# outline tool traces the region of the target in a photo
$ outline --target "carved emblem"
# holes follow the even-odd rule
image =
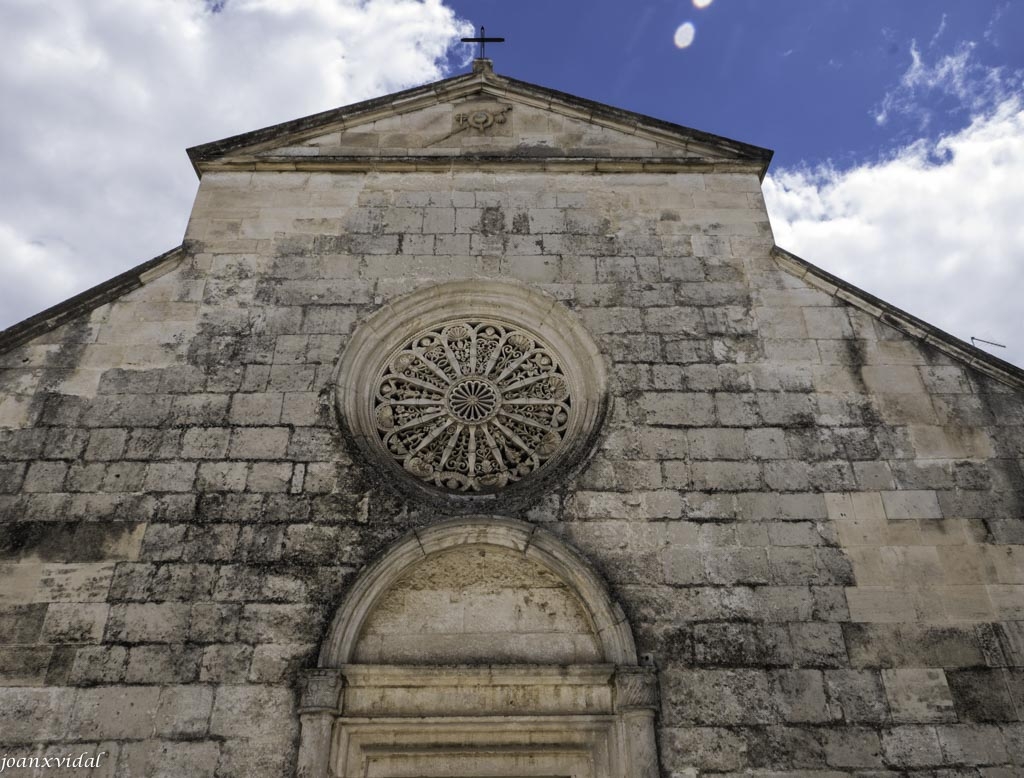
[[[533,334],[504,322],[477,319],[450,322],[419,332],[388,360],[374,387],[374,415],[378,436],[386,451],[413,476],[445,490],[459,492],[492,492],[537,470],[562,447],[563,437],[573,408],[567,381],[552,349]]]
[[[481,133],[491,129],[495,125],[505,124],[507,120],[506,113],[511,109],[511,105],[491,108],[479,108],[455,113],[453,118],[456,129],[464,129],[469,128]]]
[[[340,697],[343,686],[343,678],[341,672],[335,669],[312,669],[304,672],[301,683],[300,708],[302,712],[335,711],[340,708]]]

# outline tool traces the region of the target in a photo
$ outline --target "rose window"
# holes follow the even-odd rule
[[[450,322],[421,331],[409,339],[387,360],[374,387],[373,414],[378,438],[391,457],[414,477],[448,491],[488,493],[535,472],[561,448],[573,408],[568,382],[552,348],[534,334],[508,323],[480,319]]]

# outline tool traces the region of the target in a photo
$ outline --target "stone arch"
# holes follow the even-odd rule
[[[599,577],[582,557],[548,532],[523,522],[501,518],[478,517],[445,521],[410,533],[393,545],[386,554],[365,570],[351,589],[333,621],[319,656],[319,667],[337,667],[350,663],[364,623],[380,599],[413,567],[432,555],[462,546],[490,546],[511,550],[551,571],[575,593],[586,610],[601,648],[601,661],[616,665],[637,665],[637,657],[632,634],[621,607],[612,601]]]
[[[567,775],[582,778],[652,778],[658,774],[654,729],[656,678],[652,669],[639,667],[632,632],[624,614],[586,560],[546,530],[513,519],[476,516],[445,521],[407,534],[361,573],[336,614],[321,649],[317,668],[306,672],[300,705],[302,728],[298,774],[304,778],[359,775],[380,778],[480,775],[508,776]],[[536,646],[520,652],[500,650],[500,641],[480,642],[475,649],[456,648],[453,657],[418,650],[410,658],[395,650],[369,651],[365,648],[373,624],[418,617],[415,603],[403,611],[404,596],[459,568],[469,587],[457,599],[493,596],[493,591],[474,582],[506,578],[527,593],[516,600],[518,616],[531,600],[544,599],[554,626],[522,643]],[[497,614],[498,630],[508,626]],[[485,654],[493,646],[494,661]],[[559,647],[577,645],[567,653]]]

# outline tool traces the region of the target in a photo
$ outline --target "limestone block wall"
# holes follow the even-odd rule
[[[489,512],[538,523],[583,551],[630,617],[640,652],[653,654],[660,670],[659,744],[664,775],[741,773],[1012,776],[1024,771],[1024,526],[1022,514],[1023,394],[941,354],[789,272],[770,255],[772,239],[756,175],[491,173],[210,173],[203,177],[179,265],[91,314],[0,355],[0,753],[17,756],[107,751],[104,775],[278,776],[294,773],[297,738],[295,672],[313,662],[327,625],[360,568],[406,530],[446,517],[394,490],[339,432],[330,398],[334,366],[357,324],[382,305],[425,284],[460,278],[516,279],[541,289],[572,310],[600,346],[612,378],[610,406],[594,456],[554,487],[513,503],[495,499]]]

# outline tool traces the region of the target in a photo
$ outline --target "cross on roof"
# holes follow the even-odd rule
[[[461,38],[461,41],[467,43],[479,43],[478,55],[478,59],[485,59],[485,44],[488,42],[496,43],[505,42],[505,38],[501,37],[485,37],[485,27],[481,25],[479,37]]]

